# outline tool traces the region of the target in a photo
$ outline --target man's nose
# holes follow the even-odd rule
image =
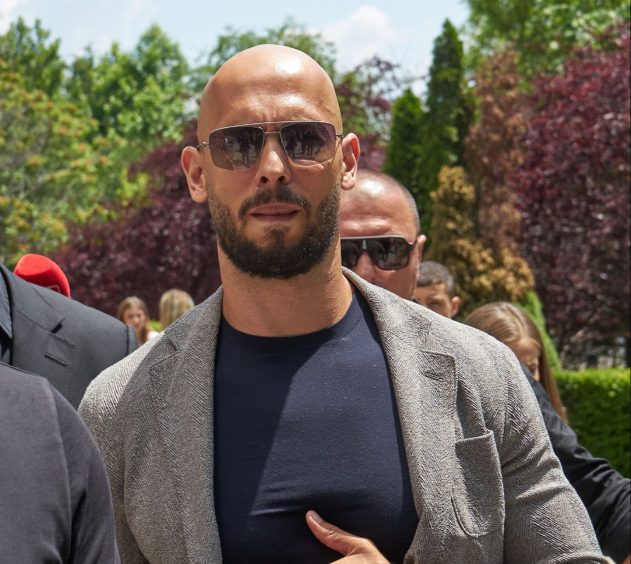
[[[357,274],[362,278],[369,282],[373,282],[375,278],[375,271],[376,267],[370,258],[367,252],[362,251],[357,263],[354,268],[353,271]]]
[[[266,135],[257,167],[257,184],[261,187],[275,186],[278,184],[288,184],[291,179],[291,172],[288,158],[277,134]]]

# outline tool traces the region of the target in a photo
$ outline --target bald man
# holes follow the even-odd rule
[[[340,226],[342,264],[369,282],[386,289],[406,299],[412,299],[416,285],[418,265],[422,257],[422,250],[426,237],[420,233],[420,221],[415,201],[410,192],[394,178],[383,173],[365,170],[359,170],[354,189],[343,193],[341,201]]]
[[[602,561],[586,514],[554,459],[536,405],[512,353],[490,337],[445,319],[368,283],[342,267],[338,227],[340,193],[354,187],[359,149],[357,136],[343,133],[337,98],[329,76],[311,58],[293,49],[265,44],[245,51],[226,62],[210,81],[202,97],[198,128],[199,146],[185,148],[181,159],[192,199],[208,207],[215,223],[223,288],[124,361],[102,374],[88,391],[80,409],[101,448],[110,478],[122,561],[131,563],[300,562],[537,562]]]

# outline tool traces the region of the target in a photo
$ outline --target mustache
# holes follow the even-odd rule
[[[306,200],[287,186],[281,186],[259,191],[243,202],[239,209],[238,215],[241,220],[252,208],[261,205],[271,203],[286,203],[298,205],[303,208],[309,213],[311,209],[311,204]]]

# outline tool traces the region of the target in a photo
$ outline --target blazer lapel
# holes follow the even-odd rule
[[[455,358],[447,354],[424,350],[431,321],[420,312],[415,316],[410,313],[411,304],[392,296],[392,300],[384,300],[383,292],[376,294],[372,288],[351,272],[345,271],[346,275],[360,290],[371,306],[390,370],[404,442],[415,505],[423,534],[419,540],[422,554],[431,554],[440,549],[448,529],[447,522],[451,517],[450,495],[452,480],[451,470],[454,464],[456,389],[457,384]]]
[[[45,377],[56,388],[68,398],[70,393],[71,376],[75,348],[75,344],[57,334],[63,324],[64,318],[44,297],[36,288],[3,269],[9,290],[13,331],[12,350],[12,364]]]
[[[221,313],[222,295],[221,289],[209,299],[205,308],[189,331],[179,331],[178,323],[165,332],[165,336],[175,345],[176,352],[154,363],[150,368],[152,401],[176,493],[188,559],[192,563],[221,562],[221,552],[218,528],[214,508],[214,467],[213,463],[214,449],[213,409],[215,353]]]

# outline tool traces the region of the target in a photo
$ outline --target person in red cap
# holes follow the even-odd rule
[[[14,270],[14,274],[23,279],[29,282],[55,291],[69,298],[71,297],[69,282],[66,276],[60,267],[52,260],[45,256],[37,254],[26,254],[20,258]]]

